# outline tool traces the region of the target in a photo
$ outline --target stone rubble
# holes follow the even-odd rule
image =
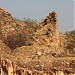
[[[20,20],[14,19],[10,13],[5,11],[3,8],[0,8],[0,58],[1,56],[0,63],[0,74],[3,75],[65,75],[65,71],[67,75],[71,75],[75,73],[75,60],[72,60],[72,59],[68,61],[69,60],[63,60],[59,59],[58,61],[58,57],[61,58],[63,58],[68,56],[71,54],[69,54],[71,50],[67,50],[66,48],[67,44],[67,40],[65,39],[67,35],[63,34],[59,32],[58,23],[57,15],[55,11],[51,12],[43,21],[43,22],[36,24],[30,25],[26,23],[25,22]],[[4,59],[1,57],[7,58],[9,59]],[[73,52],[75,49],[75,48],[73,48]],[[75,56],[75,55],[71,55],[71,56]],[[52,60],[55,59],[57,60]],[[15,62],[17,63],[14,63]]]
[[[31,70],[27,67],[26,66],[22,67],[17,66],[16,63],[8,59],[0,58],[0,74],[3,75],[65,75],[65,73],[62,68],[62,70],[56,70],[58,71],[55,70],[54,72],[50,71],[43,71]],[[75,75],[71,73],[72,74],[70,74],[70,73],[66,75]]]

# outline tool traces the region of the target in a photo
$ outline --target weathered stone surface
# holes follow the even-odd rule
[[[13,18],[10,13],[5,11],[4,9],[0,9],[0,39],[4,41],[7,46],[9,46],[9,47],[14,49],[15,48],[18,46],[20,46],[24,45],[26,38],[25,39],[26,36],[24,32],[26,31],[26,33],[29,33],[25,30],[24,29],[26,28],[27,24],[21,21],[19,21]]]
[[[30,31],[30,27],[28,30],[27,24],[21,21],[17,20],[14,19],[8,11],[7,13],[4,9],[0,9],[0,17],[1,15],[0,20],[0,36],[1,34],[0,39],[4,41],[7,46],[9,46],[9,47],[14,49],[14,48],[25,45],[31,45],[31,42],[30,41],[34,40],[34,42],[37,41],[37,43],[45,45],[50,46],[56,50],[59,48],[60,43],[58,42],[60,42],[59,38],[60,40],[59,35],[58,27],[57,14],[55,12],[49,13],[49,14],[42,23],[40,26],[40,24],[36,24],[33,28],[35,28],[31,30]],[[33,32],[32,30],[33,30],[35,31]],[[37,36],[38,38],[38,39],[36,38]],[[37,31],[34,30],[36,29]],[[47,18],[47,22],[46,20]],[[43,25],[44,23],[44,27]],[[39,36],[40,34],[40,38]]]
[[[27,66],[22,66],[24,67],[19,66],[14,62],[8,59],[0,58],[0,74],[3,75],[75,75],[75,74],[74,70],[75,72],[75,69],[72,69],[70,68],[74,73],[70,73],[70,70],[68,69],[54,70],[55,71],[45,70],[47,71],[44,70],[40,71],[36,70],[32,70]],[[42,68],[43,70],[43,66],[42,64]],[[39,66],[39,65],[38,64],[38,66]]]
[[[10,13],[5,11],[3,8],[0,8],[0,57],[8,58],[11,59],[11,60],[16,62],[18,64],[14,64],[17,65],[18,65],[23,68],[23,67],[28,66],[31,68],[29,69],[35,70],[33,69],[43,71],[41,74],[44,75],[49,75],[49,73],[53,75],[55,75],[55,72],[53,71],[57,71],[57,73],[62,69],[60,68],[65,68],[63,69],[65,70],[58,74],[60,75],[60,74],[66,70],[67,71],[69,71],[69,74],[72,73],[74,73],[75,61],[74,61],[75,59],[73,57],[75,56],[74,51],[75,53],[75,47],[74,49],[75,45],[74,44],[69,42],[68,44],[66,38],[66,37],[68,38],[66,34],[65,35],[59,32],[58,23],[57,15],[56,12],[52,11],[54,12],[49,13],[49,15],[45,18],[43,22],[36,24],[38,23],[31,25],[30,24],[23,22],[25,21],[14,19]],[[25,72],[25,74],[29,74],[33,75],[31,70],[28,70],[24,69],[26,70],[21,69],[20,71],[19,67],[17,71],[15,74],[16,75],[16,73],[18,74],[22,72],[22,73]],[[11,74],[13,69],[11,67],[12,67],[11,63],[13,62],[6,61],[8,62],[10,67],[9,66],[9,75],[14,75],[12,74]],[[67,57],[68,56],[73,56],[72,59],[69,57]],[[35,75],[35,71],[34,73],[33,71],[34,75]],[[36,75],[38,75],[38,73],[36,73]],[[14,69],[16,69],[16,66],[15,67]],[[66,58],[64,58],[65,56],[66,56]],[[59,58],[59,59],[57,58],[58,56]],[[72,55],[69,54],[71,53]],[[52,70],[53,72],[50,71]],[[48,73],[47,71],[48,69]],[[74,72],[71,72],[73,71],[74,71]],[[65,59],[62,59],[63,58]],[[68,69],[69,68],[71,69]],[[2,72],[2,69],[1,70]],[[47,72],[44,72],[45,71]]]
[[[38,41],[41,45],[41,43],[47,45],[48,45],[55,49],[56,51],[60,46],[60,37],[59,33],[58,26],[57,14],[54,12],[50,13],[49,14],[44,20],[42,23],[44,26],[39,30],[35,33],[37,35],[41,37],[38,37]]]

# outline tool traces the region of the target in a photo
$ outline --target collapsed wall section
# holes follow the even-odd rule
[[[60,47],[60,38],[59,33],[58,22],[57,15],[55,11],[54,11],[50,13],[49,14],[46,18],[45,18],[41,24],[42,25],[44,26],[42,27],[41,28],[41,29],[36,32],[36,36],[37,34],[39,37],[39,35],[46,41],[47,41],[48,46],[49,45],[56,50]],[[47,35],[48,37],[49,38],[46,37]],[[44,44],[46,45],[46,43]],[[44,37],[43,38],[43,36],[44,36]],[[39,39],[40,41],[40,38]],[[46,39],[45,40],[45,38],[46,38]]]

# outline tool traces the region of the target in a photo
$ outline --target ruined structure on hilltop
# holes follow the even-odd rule
[[[28,23],[24,21],[16,19],[14,19],[10,13],[5,11],[3,8],[0,8],[0,75],[60,75],[60,74],[64,75],[64,73],[71,75],[69,74],[71,73],[75,73],[75,59],[73,59],[69,58],[72,56],[72,58],[75,56],[75,46],[70,45],[71,42],[67,43],[66,41],[68,38],[68,36],[66,40],[66,34],[63,34],[59,32],[58,23],[57,15],[55,11],[51,12],[43,21],[43,22],[36,24],[38,23],[32,24]],[[71,54],[70,56],[68,52],[71,52]],[[74,45],[73,42],[72,44]],[[70,50],[69,48],[70,46]]]
[[[45,43],[43,42],[45,45],[49,45],[50,46],[56,50],[59,48],[60,44],[60,38],[59,34],[58,25],[57,15],[55,11],[51,12],[53,13],[49,13],[49,14],[44,20],[41,24],[44,26],[39,30],[36,32],[36,34],[41,36],[42,37],[38,39],[42,40],[47,41]],[[43,39],[41,39],[41,38],[42,38]],[[46,38],[46,39],[45,40],[45,38]]]
[[[29,26],[24,22],[16,20],[12,17],[10,13],[5,11],[4,9],[0,8],[0,40],[4,41],[5,44],[11,48],[14,49],[17,47],[23,46],[23,45],[27,46],[26,45],[30,46],[28,45],[32,45],[36,42],[35,41],[41,44],[41,42],[43,46],[44,45],[50,46],[56,50],[59,48],[60,44],[59,41],[60,43],[59,34],[58,25],[57,14],[54,12],[56,11],[54,11],[47,16],[41,24],[41,27],[39,27],[40,25],[39,23],[37,27],[37,23],[34,28],[34,24],[31,29],[31,27],[27,27]],[[39,39],[35,38],[37,39],[33,39],[37,36],[38,38]],[[36,29],[39,28],[38,30]],[[40,38],[39,36],[40,34]]]
[[[57,22],[57,15],[55,11],[51,12],[53,13],[49,13],[49,15],[45,18],[43,22],[45,26],[46,25],[49,24],[47,23],[56,24]]]

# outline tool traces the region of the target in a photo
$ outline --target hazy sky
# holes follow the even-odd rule
[[[74,23],[75,25],[74,21],[74,17],[75,19],[74,14],[75,10],[74,9],[75,5],[74,4],[74,0],[0,0],[0,7],[4,8],[4,9],[12,14],[12,16],[20,19],[27,17],[27,18],[38,19],[36,20],[40,21],[45,18],[48,14],[49,12],[56,11],[57,15],[58,15],[59,27],[60,31],[64,31],[62,32],[67,31],[69,31],[74,29]]]

